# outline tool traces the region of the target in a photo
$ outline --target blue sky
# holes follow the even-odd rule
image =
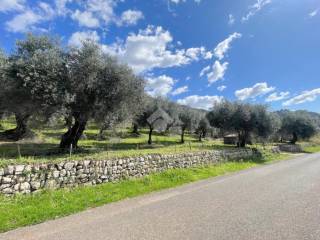
[[[154,96],[161,95],[190,106],[209,109],[215,101],[225,99],[267,104],[274,110],[284,108],[293,109],[304,109],[320,113],[320,2],[316,0],[81,0],[53,0],[49,1],[21,0],[0,0],[0,46],[8,53],[13,50],[15,40],[24,38],[26,32],[33,32],[37,34],[55,34],[62,37],[63,44],[80,46],[82,40],[89,38],[99,43],[105,52],[118,57],[119,61],[129,64],[137,74],[143,75],[147,82],[146,92]]]

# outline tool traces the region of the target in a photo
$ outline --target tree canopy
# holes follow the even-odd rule
[[[282,125],[280,131],[283,134],[291,135],[291,143],[294,144],[300,139],[307,139],[311,137],[316,134],[317,130],[315,125],[312,119],[306,115],[302,115],[295,112],[287,112],[282,118]]]
[[[85,129],[88,120],[97,117],[107,116],[115,112],[116,110],[121,108],[129,114],[137,114],[140,108],[144,89],[144,81],[140,77],[136,76],[129,67],[118,63],[117,60],[103,53],[100,47],[95,43],[87,41],[83,43],[82,48],[75,48],[71,50],[67,57],[68,72],[67,83],[67,93],[71,96],[70,100],[66,102],[66,107],[71,113],[74,119],[74,125],[70,128],[68,132],[63,135],[60,145],[61,148],[68,148],[71,144],[76,147],[79,139]]]
[[[233,102],[224,101],[224,102],[216,104],[213,109],[208,115],[208,119],[212,126],[219,128],[226,132],[236,132],[238,135],[239,147],[245,147],[248,142],[250,138],[253,134],[259,137],[265,138],[272,133],[272,126],[270,114],[267,110],[266,106],[260,105],[253,105],[245,103],[237,102],[231,103]]]
[[[26,39],[17,42],[15,51],[8,59],[7,65],[3,74],[2,83],[2,92],[6,96],[2,98],[1,104],[5,111],[14,113],[17,121],[17,128],[6,132],[7,137],[18,141],[23,136],[28,133],[27,121],[34,113],[47,115],[55,111],[56,108],[62,105],[65,92],[65,65],[62,52],[57,41],[46,36],[41,36],[37,37],[29,34]]]

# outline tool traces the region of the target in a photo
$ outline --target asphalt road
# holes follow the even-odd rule
[[[148,239],[174,239],[185,240],[189,239],[232,240],[294,240],[320,240],[320,154],[301,156],[289,161],[284,161],[256,168],[230,175],[207,180],[185,186],[115,203],[56,220],[33,226],[16,230],[0,235],[0,239],[13,240],[80,240],[135,239],[139,240]]]

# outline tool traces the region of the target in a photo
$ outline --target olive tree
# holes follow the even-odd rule
[[[222,129],[228,132],[236,132],[238,135],[238,143],[239,147],[245,147],[249,140],[251,135],[253,134],[259,137],[264,138],[268,137],[271,133],[272,130],[271,119],[266,107],[262,105],[253,105],[244,103],[223,101],[224,102],[216,104],[213,109],[208,115],[209,120],[212,126]]]
[[[210,124],[207,118],[205,117],[203,117],[200,121],[197,128],[197,131],[200,143],[202,140],[202,138],[206,138],[207,134],[211,129],[211,128]]]
[[[153,98],[149,96],[145,96],[143,105],[143,109],[139,115],[135,118],[134,122],[134,126],[137,131],[138,127],[142,127],[141,128],[147,127],[148,129],[148,144],[152,144],[152,137],[154,130],[159,131],[163,131],[167,130],[168,126],[172,124],[173,120],[169,114],[163,109],[166,105],[162,98]]]
[[[282,125],[280,131],[283,134],[291,135],[292,136],[291,141],[292,144],[296,144],[296,142],[300,139],[307,139],[311,137],[317,133],[316,128],[311,118],[305,115],[298,114],[294,112],[288,112],[283,116],[282,121]]]
[[[184,136],[186,131],[190,131],[190,132],[196,129],[198,125],[201,118],[201,116],[199,116],[199,113],[193,109],[187,108],[183,108],[179,114],[180,125],[181,131],[181,143],[184,143]]]
[[[94,119],[96,123],[100,126],[100,128],[98,136],[99,139],[104,139],[104,134],[105,130],[114,128],[119,124],[125,122],[132,122],[133,114],[130,114],[131,110],[130,112],[126,104],[121,105],[123,106],[119,106],[119,108],[115,109],[111,112],[110,112],[106,115],[104,111],[104,109],[101,109],[102,112],[98,111],[95,113]]]
[[[212,126],[219,129],[222,133],[222,136],[225,132],[232,131],[233,131],[233,128],[231,120],[232,118],[235,106],[231,102],[227,101],[223,101],[220,103],[216,103],[214,106],[212,111],[211,111],[207,114],[207,118],[211,126]]]
[[[63,53],[60,48],[57,40],[44,36],[36,36],[29,34],[25,40],[17,41],[15,50],[8,60],[8,64],[5,70],[2,82],[2,99],[1,104],[4,109],[14,114],[16,119],[17,128],[6,131],[1,135],[13,140],[18,140],[31,134],[28,124],[30,117],[36,114],[50,115],[55,109],[60,107],[64,98],[65,68]]]
[[[106,116],[114,112],[122,106],[127,105],[126,110],[131,114],[136,114],[140,106],[144,90],[144,81],[133,73],[132,69],[125,65],[119,64],[117,60],[103,53],[100,47],[92,41],[85,41],[80,48],[74,48],[70,50],[67,57],[68,75],[66,84],[68,93],[71,97],[66,106],[74,119],[72,127],[61,137],[60,148],[69,148],[70,146],[77,147],[78,142],[86,127],[89,120],[95,117],[98,113]]]

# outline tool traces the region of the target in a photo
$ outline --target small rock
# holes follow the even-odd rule
[[[13,189],[11,188],[6,188],[2,190],[2,193],[5,194],[12,194],[13,193]]]
[[[16,191],[19,191],[20,187],[20,184],[16,184],[14,187],[15,192]]]
[[[60,174],[60,172],[58,171],[53,171],[52,175],[54,178],[58,178]]]
[[[49,180],[45,183],[45,187],[50,189],[54,189],[57,188],[57,184],[55,180]]]
[[[69,171],[73,168],[74,164],[75,163],[69,162],[67,163],[65,163],[64,168],[68,171]]]
[[[14,166],[7,166],[4,171],[4,174],[7,175],[13,175],[14,171]]]
[[[27,182],[23,182],[25,183],[21,183],[20,188],[21,191],[25,191],[30,189],[30,184]]]
[[[18,165],[16,166],[15,167],[15,174],[22,174],[25,168],[25,166],[23,165]]]
[[[61,176],[63,177],[67,175],[67,171],[64,169],[63,168],[60,172],[60,176]]]
[[[37,190],[40,189],[41,184],[39,183],[41,182],[34,181],[32,182],[31,182],[30,186],[31,184],[31,189],[33,190]]]
[[[85,160],[84,162],[83,160],[83,164],[86,168],[87,167],[90,165],[91,161],[89,160]]]
[[[9,177],[3,177],[2,180],[2,184],[8,184],[12,182],[12,179]]]

